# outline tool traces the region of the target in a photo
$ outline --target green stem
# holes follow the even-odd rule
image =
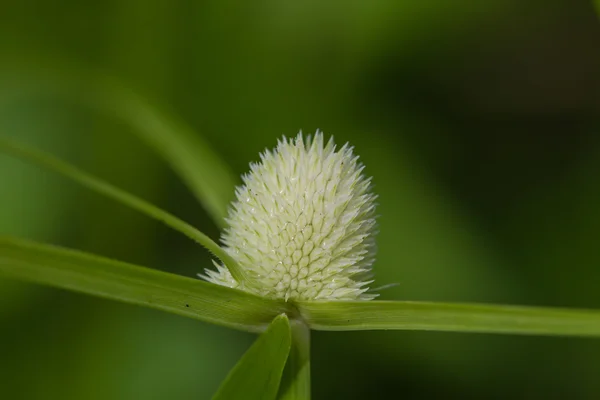
[[[310,400],[311,396],[310,369],[310,329],[302,320],[290,320],[292,335],[292,344],[291,349],[283,375],[279,393],[278,399],[283,400]]]

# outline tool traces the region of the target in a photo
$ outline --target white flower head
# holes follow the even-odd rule
[[[362,174],[363,168],[348,143],[337,150],[332,137],[325,146],[322,133],[318,131],[313,138],[299,133],[295,139],[281,138],[275,150],[261,153],[261,162],[250,164],[251,172],[243,176],[244,185],[236,189],[237,198],[230,208],[227,220],[229,228],[225,230],[221,238],[227,252],[253,280],[252,284],[236,281],[225,266],[215,263],[217,270],[206,270],[204,277],[207,281],[252,292],[263,296],[288,300],[368,300],[377,296],[367,292],[372,275],[371,268],[374,261],[376,225],[374,210],[376,196],[372,192],[371,180]]]

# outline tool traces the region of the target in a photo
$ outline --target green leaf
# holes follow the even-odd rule
[[[303,321],[297,320],[291,320],[292,336],[292,344],[290,354],[283,374],[282,381],[278,397],[279,400],[309,400],[311,396],[310,361],[310,332],[309,328]]]
[[[155,150],[173,169],[183,180],[220,228],[225,228],[228,207],[234,196],[234,191],[237,181],[227,164],[210,148],[209,144],[193,131],[182,121],[161,111],[163,107],[153,106],[146,98],[106,77],[97,77],[101,84],[94,87],[95,92],[88,93],[92,101],[97,100],[96,104],[127,122],[134,128],[133,133]]]
[[[542,335],[579,336],[600,337],[600,310],[590,310],[475,304],[461,304],[395,301],[379,301],[357,302],[303,302],[297,305],[301,315],[312,329],[336,331],[361,330],[418,330]]]
[[[0,150],[54,171],[96,192],[134,209],[165,224],[189,237],[206,248],[223,262],[238,282],[247,281],[244,272],[234,260],[216,243],[207,236],[195,228],[178,218],[141,199],[111,185],[110,184],[80,170],[76,167],[43,152],[28,147],[9,140],[0,138]]]
[[[0,236],[0,274],[27,281],[56,287],[156,309],[248,332],[262,332],[276,316],[287,311],[287,306],[284,302],[263,298],[244,292],[197,280],[112,260],[76,251],[14,238]]]
[[[166,107],[154,104],[145,96],[125,86],[115,79],[93,69],[44,59],[44,70],[38,69],[31,66],[40,64],[39,60],[35,62],[24,60],[11,62],[7,61],[2,67],[2,87],[6,89],[2,96],[3,105],[9,99],[16,97],[50,95],[56,98],[63,98],[91,108],[112,118],[122,120],[132,128],[132,132],[164,159],[186,184],[220,228],[226,227],[226,217],[229,204],[234,197],[234,190],[239,181],[227,164],[210,146],[206,141],[186,124],[171,113],[165,111]]]
[[[291,332],[288,317],[284,314],[276,317],[267,330],[257,339],[232,370],[222,384],[214,398],[216,400],[274,400],[277,394],[281,378],[291,346]]]

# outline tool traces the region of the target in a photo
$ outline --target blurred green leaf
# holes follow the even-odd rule
[[[276,317],[270,326],[256,341],[244,355],[232,370],[219,389],[214,399],[219,400],[232,400],[236,399],[251,400],[272,400],[276,397],[284,367],[290,351],[291,341],[291,333],[288,317],[284,314]]]
[[[282,378],[278,399],[281,400],[307,400],[311,398],[310,359],[310,331],[308,326],[303,321],[295,320],[291,321],[292,342],[290,352]]]
[[[63,190],[65,182],[50,172],[46,174],[35,170],[15,159],[0,156],[0,180],[1,184],[0,195],[0,233],[27,237],[34,237],[42,241],[52,238],[64,229],[65,217],[71,208],[69,201],[65,201]],[[0,112],[0,132],[10,132],[15,137],[44,146],[58,152],[69,152],[69,145],[62,140],[66,135],[64,127],[49,126],[38,117],[38,109],[32,106],[32,109],[14,109],[9,112]],[[23,307],[34,304],[40,293],[40,288],[12,280],[0,279],[0,315],[6,315],[21,311]]]
[[[299,312],[312,329],[333,331],[356,330],[386,330],[390,329],[493,333],[537,335],[580,336],[600,337],[600,310],[586,310],[498,305],[384,301],[356,302],[303,302],[298,304]]]
[[[48,64],[44,70],[35,69],[26,61],[17,62],[3,69],[3,89],[15,88],[13,81],[19,82],[14,93],[9,97],[10,90],[5,90],[3,102],[10,98],[26,95],[36,96],[49,94],[55,97],[63,97],[91,107],[101,112],[124,121],[133,128],[132,132],[157,152],[185,182],[219,227],[226,227],[227,207],[234,196],[234,190],[237,183],[236,177],[228,166],[201,136],[197,134],[182,121],[164,111],[166,107],[155,105],[144,96],[132,89],[126,87],[114,78],[88,68],[47,60]]]
[[[248,293],[201,281],[112,260],[76,251],[10,237],[0,237],[0,273],[23,280],[57,287],[165,311],[215,324],[250,332],[261,332],[277,315],[288,311],[285,303],[252,295]]]
[[[149,203],[115,187],[63,161],[45,153],[5,139],[0,138],[0,150],[9,153],[57,172],[96,192],[113,199],[165,224],[189,237],[206,248],[223,262],[238,281],[244,280],[244,272],[233,259],[216,243],[207,236],[182,220],[156,207]]]
[[[236,181],[235,176],[230,170],[228,166],[210,147],[204,140],[183,123],[161,111],[161,107],[152,106],[148,100],[134,92],[106,79],[106,82],[95,86],[104,88],[103,97],[99,103],[112,110],[135,128],[133,132],[154,149],[179,175],[212,217],[216,224],[222,228],[226,226],[227,209],[233,197]]]

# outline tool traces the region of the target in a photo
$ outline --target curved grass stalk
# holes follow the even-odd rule
[[[24,97],[41,94],[76,102],[108,116],[123,121],[132,128],[132,133],[156,152],[175,172],[184,182],[220,228],[226,227],[225,218],[238,181],[226,162],[215,152],[205,140],[182,121],[155,104],[139,93],[123,85],[116,79],[93,69],[46,59],[44,70],[30,67],[40,62],[5,62],[1,68],[4,76],[8,78],[1,82],[4,90],[2,103]]]
[[[238,281],[244,281],[245,273],[239,266],[220,246],[207,236],[189,224],[165,211],[102,180],[80,170],[76,167],[46,153],[0,137],[0,151],[8,153],[56,172],[80,184],[85,187],[125,205],[161,222],[192,239],[203,246],[223,262]]]

